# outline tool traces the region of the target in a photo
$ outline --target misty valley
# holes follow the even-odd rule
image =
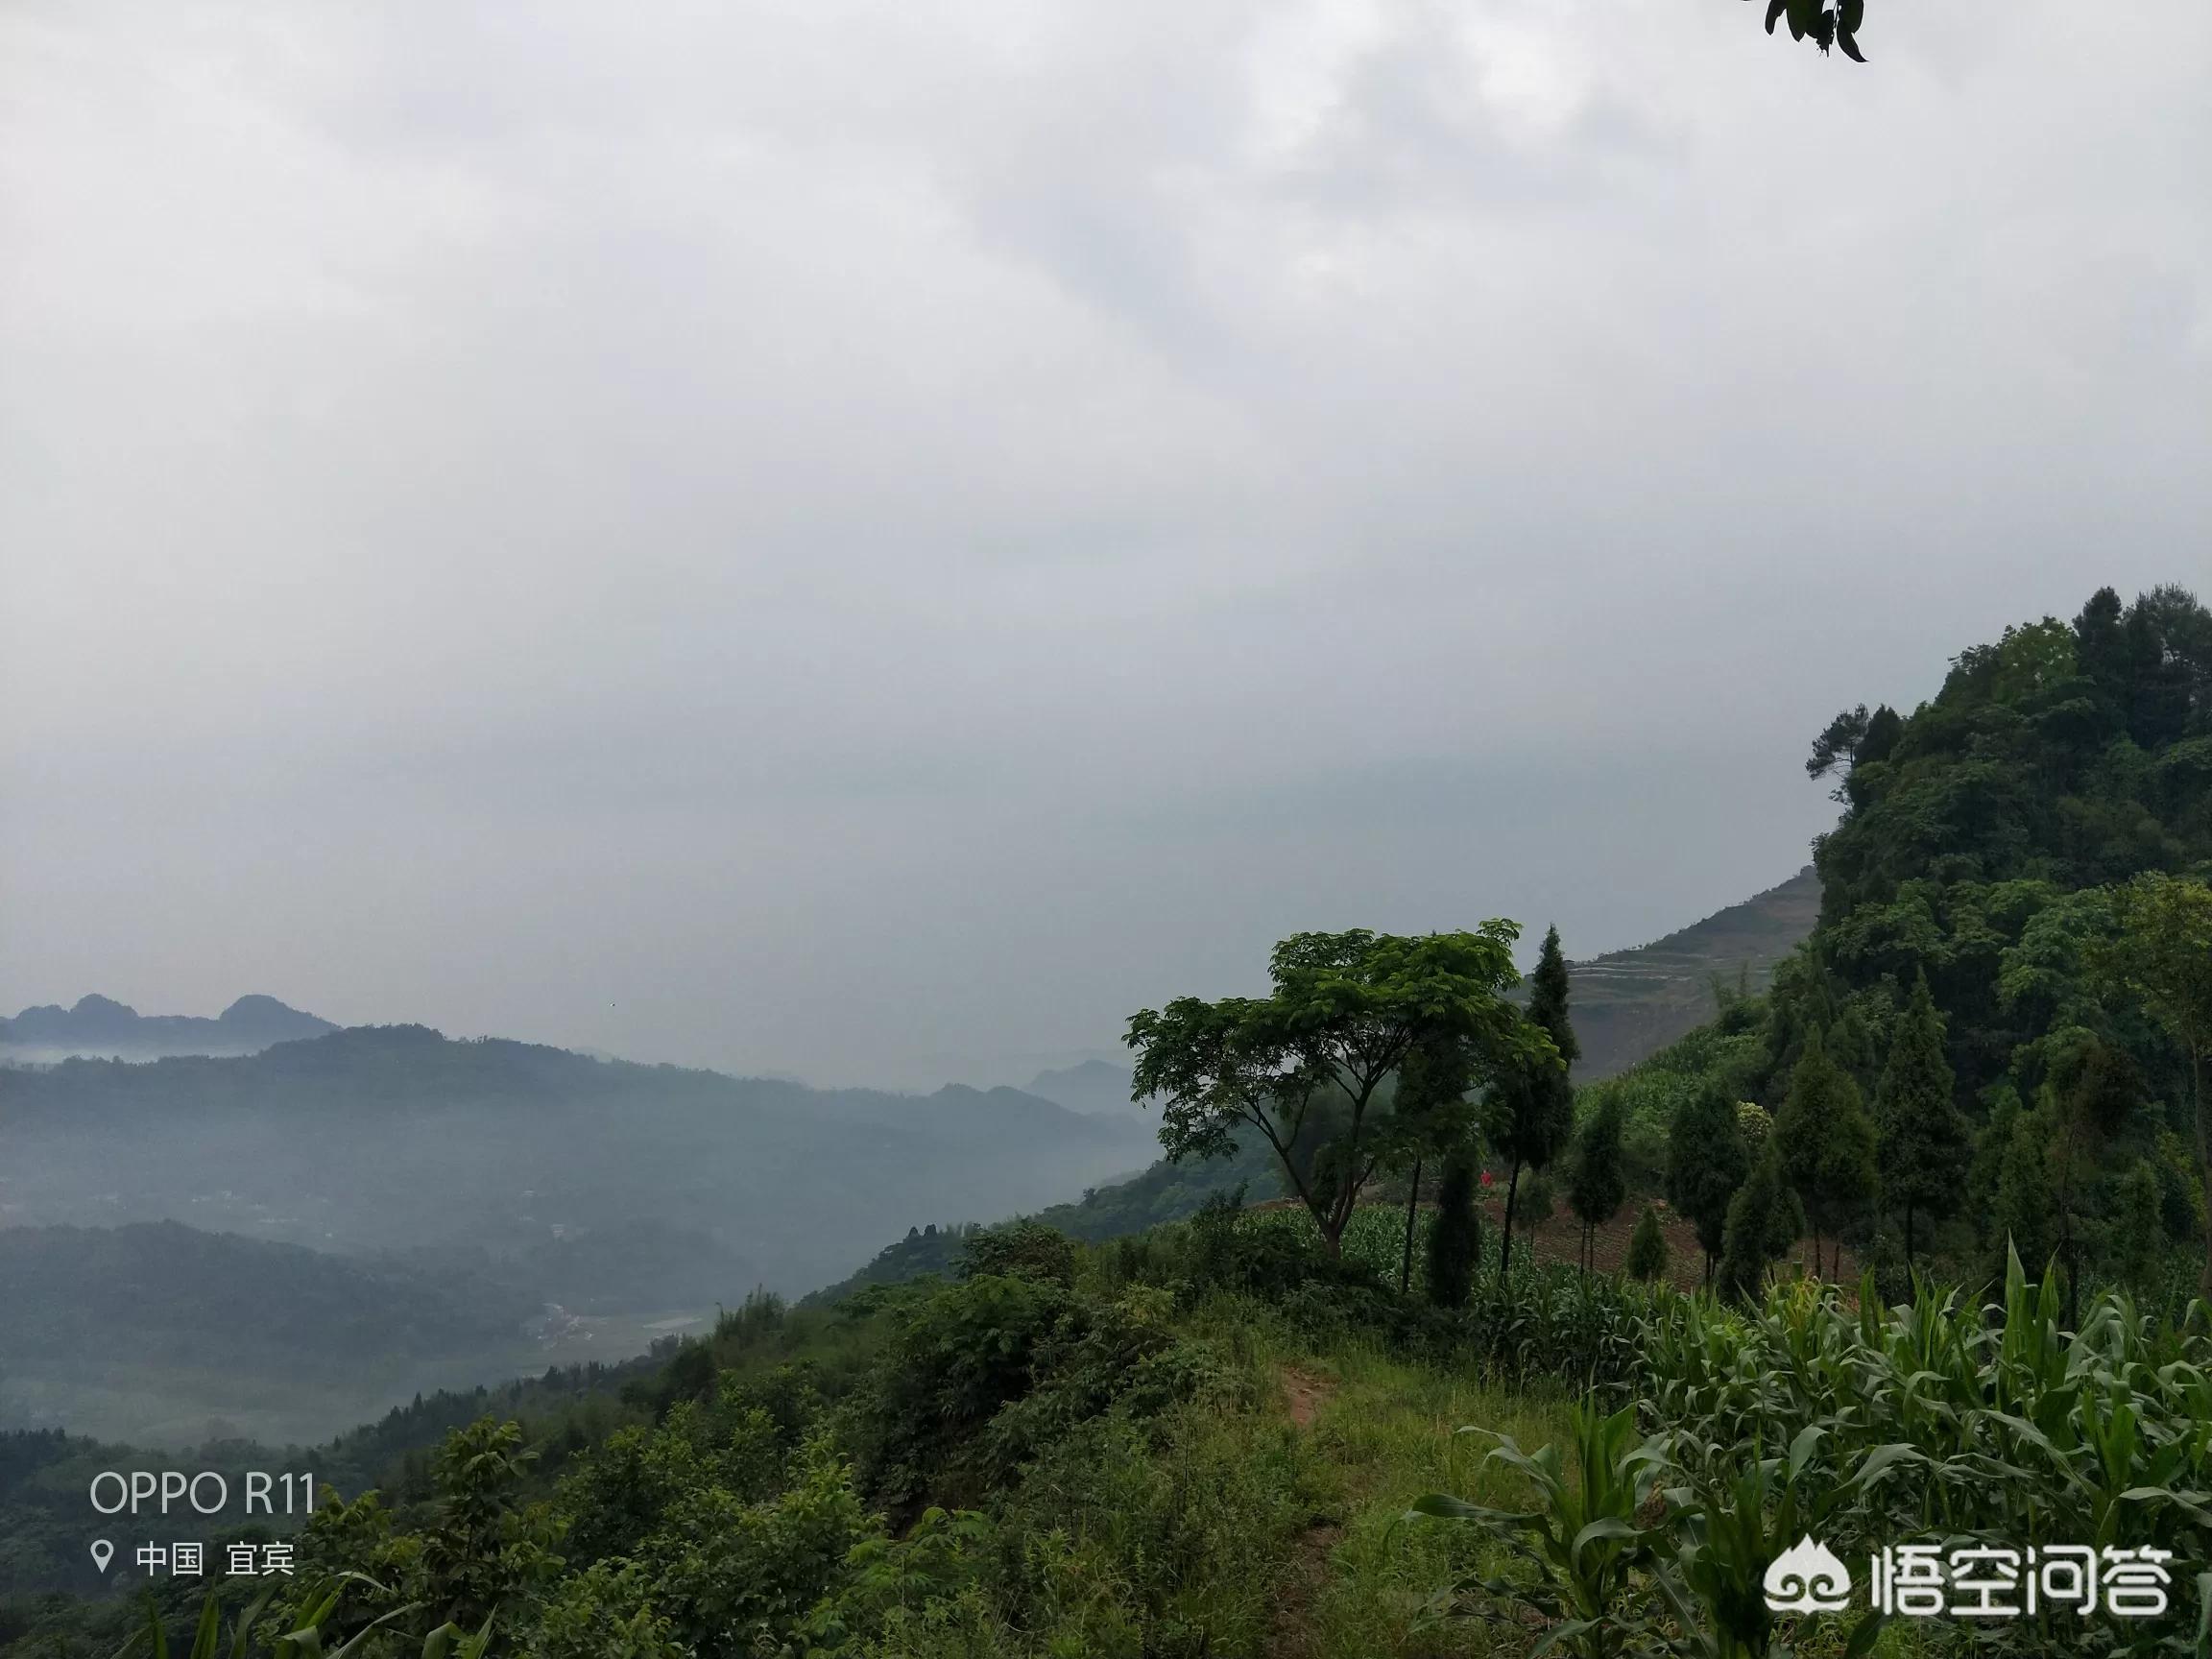
[[[311,1442],[417,1392],[581,1360],[624,1358],[669,1332],[696,1331],[757,1286],[795,1297],[846,1275],[908,1228],[998,1217],[1041,1207],[1142,1167],[1158,1151],[1122,1088],[1119,1113],[1075,1111],[1018,1090],[949,1087],[928,1097],[833,1090],[608,1061],[507,1041],[453,1042],[420,1027],[340,1030],[234,1058],[170,1057],[140,1063],[78,1058],[9,1070],[0,1084],[0,1303],[12,1338],[0,1355],[0,1416],[18,1424],[176,1443],[227,1434]]]

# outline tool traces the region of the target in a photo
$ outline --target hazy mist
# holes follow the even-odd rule
[[[1574,955],[1641,942],[1791,875],[1834,809],[1799,761],[1839,705],[1927,696],[1944,655],[2106,583],[2202,580],[2212,510],[2211,11],[2191,4],[1885,7],[1867,29],[1865,69],[1778,46],[1730,2],[771,7],[69,5],[25,0],[0,22],[0,1012],[100,990],[149,1012],[206,1014],[255,991],[345,1023],[401,1021],[843,1084],[1008,1080],[1112,1044],[1136,1006],[1254,986],[1270,941],[1296,927],[1557,921]]]

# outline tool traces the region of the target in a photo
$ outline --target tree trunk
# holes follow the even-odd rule
[[[1327,1210],[1310,1202],[1309,1209],[1313,1215],[1327,1254],[1333,1261],[1341,1258],[1341,1234],[1348,1216],[1338,1220],[1332,1208]]]
[[[1905,1208],[1905,1250],[1909,1274],[1913,1265],[1914,1254],[1914,1215],[1913,1207],[1909,1200]]]
[[[1504,1299],[1510,1274],[1510,1252],[1513,1236],[1518,1182],[1522,1166],[1518,1160],[1514,1163],[1509,1180],[1502,1244],[1500,1282],[1501,1302]]]
[[[1402,1295],[1408,1293],[1422,1168],[1422,1160],[1417,1157],[1413,1166],[1407,1204],[1402,1262],[1400,1290]]]

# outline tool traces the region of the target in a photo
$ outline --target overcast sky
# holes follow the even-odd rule
[[[1839,706],[1931,694],[1951,653],[2110,584],[2212,583],[2212,10],[2195,2],[1874,1],[1861,67],[1761,34],[1759,9],[1724,0],[696,5],[235,5],[12,0],[0,39],[0,1008],[107,992],[150,1012],[208,1012],[257,990],[349,1022],[408,1021],[830,1082],[997,1081],[1115,1041],[1137,1006],[1258,987],[1269,942],[1295,928],[1558,922],[1572,955],[1641,943],[1792,874],[1834,810],[1800,760]]]

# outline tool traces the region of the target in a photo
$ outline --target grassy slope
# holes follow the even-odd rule
[[[1819,912],[1820,891],[1817,876],[1810,866],[1790,880],[1650,944],[1572,964],[1572,1015],[1583,1056],[1576,1081],[1594,1081],[1616,1074],[1684,1035],[1714,1015],[1712,982],[1715,974],[1733,984],[1741,972],[1747,974],[1753,991],[1765,987],[1775,964],[1810,934]]]

